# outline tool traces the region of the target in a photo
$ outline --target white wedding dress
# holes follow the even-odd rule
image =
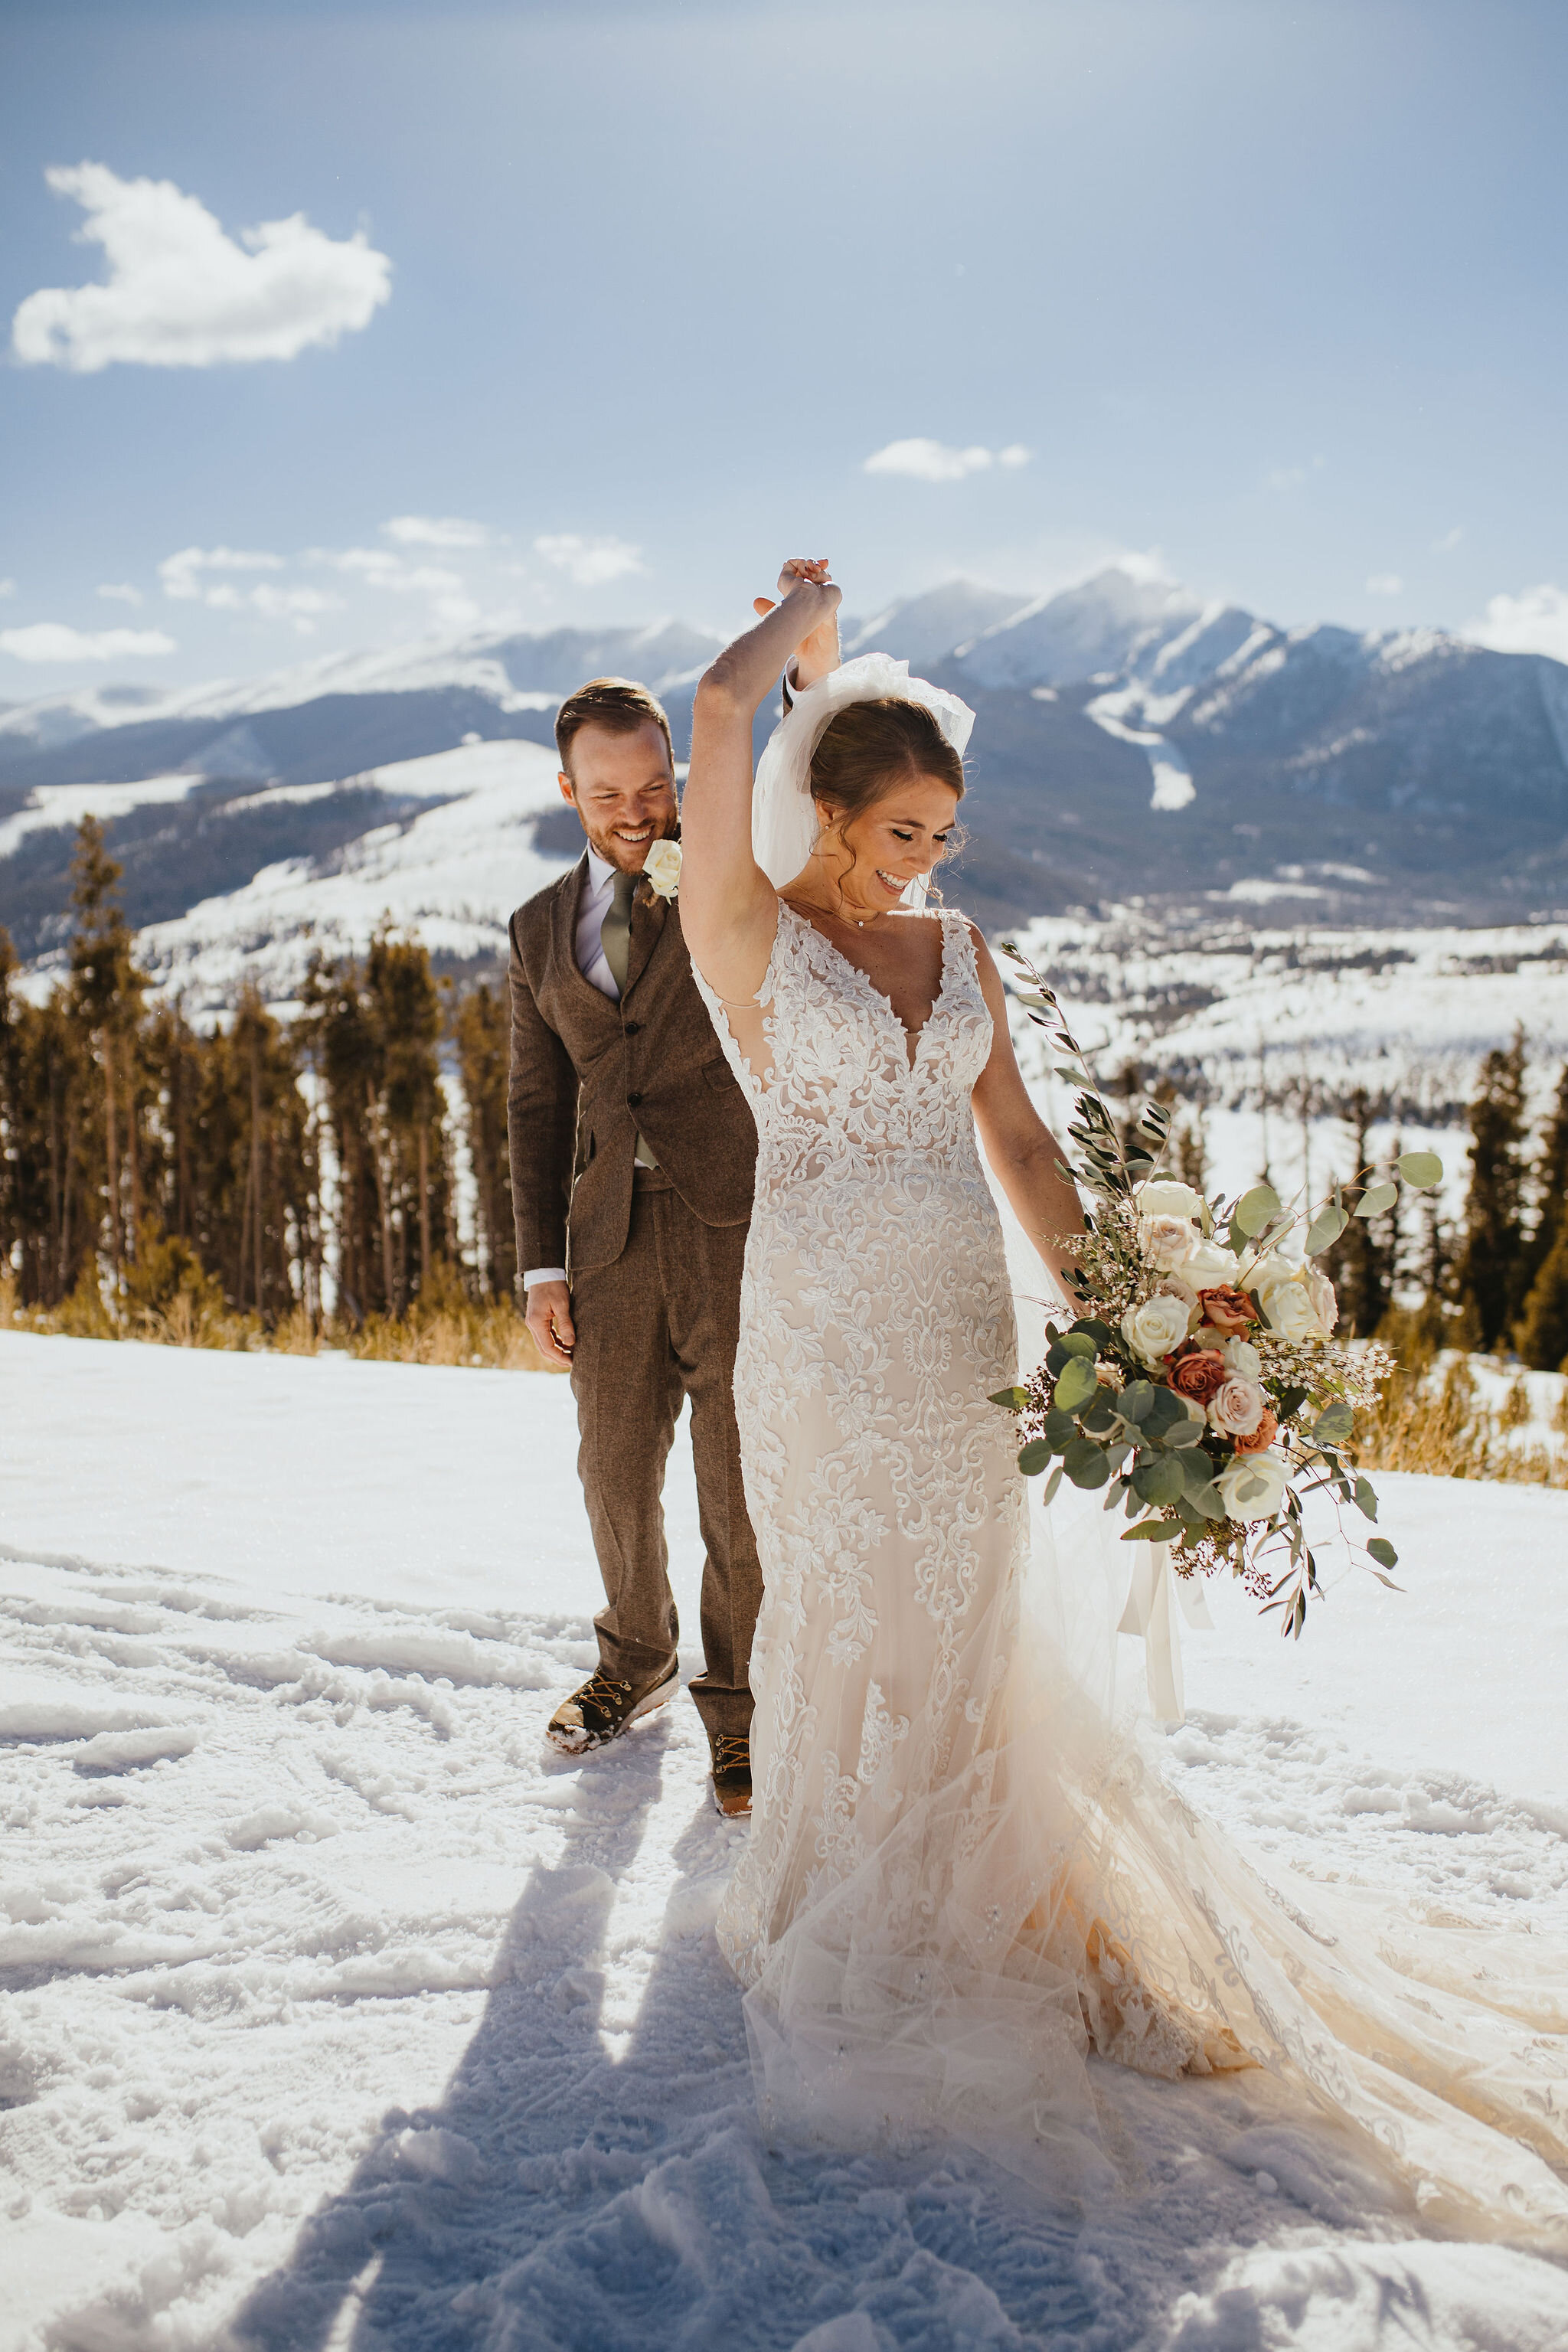
[[[916,1040],[867,977],[784,901],[760,1003],[768,1060],[749,1067],[714,992],[697,979],[759,1126],[756,1197],[745,1265],[735,1386],[744,1477],[765,1583],[752,1662],[754,1811],[718,1925],[721,1947],[742,1982],[763,2114],[773,2129],[853,2145],[942,2129],[982,2144],[1044,2184],[1079,2189],[1108,2178],[1087,2053],[1166,2076],[1258,2063],[1294,2084],[1304,2105],[1369,2134],[1436,2223],[1568,2245],[1568,1989],[1538,1942],[1361,1910],[1357,1894],[1261,1880],[1164,1782],[1152,1741],[1113,1715],[1104,1517],[1081,1514],[1061,1572],[1030,1524],[1012,1417],[986,1401],[1017,1371],[1014,1307],[999,1220],[978,1151],[970,1099],[993,1039],[968,926],[943,912],[942,988]]]

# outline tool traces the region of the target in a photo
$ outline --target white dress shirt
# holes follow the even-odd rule
[[[605,959],[602,944],[603,921],[611,905],[616,868],[590,847],[587,852],[588,872],[583,886],[574,935],[574,953],[579,969],[589,982],[614,1002],[619,1002],[620,991]],[[522,1278],[525,1294],[537,1283],[567,1280],[565,1268],[542,1267],[526,1270]]]

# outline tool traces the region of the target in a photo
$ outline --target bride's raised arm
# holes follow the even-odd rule
[[[690,762],[682,802],[681,926],[697,968],[721,999],[751,1000],[764,979],[778,919],[776,891],[754,861],[752,845],[752,720],[791,657],[802,654],[801,671],[814,677],[834,665],[823,650],[833,633],[841,591],[826,577],[826,562],[798,558],[785,564],[779,582],[780,602],[716,658],[698,685],[694,706]]]

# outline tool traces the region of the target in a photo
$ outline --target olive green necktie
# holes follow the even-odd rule
[[[631,912],[638,875],[618,870],[615,877],[611,903],[605,912],[601,932],[601,950],[618,991],[624,998],[629,967]],[[655,1169],[658,1165],[656,1157],[639,1132],[637,1139],[635,1157],[637,1163]]]

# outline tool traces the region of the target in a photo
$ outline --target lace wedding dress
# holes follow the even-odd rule
[[[967,925],[944,911],[941,992],[917,1038],[858,968],[784,902],[760,996],[767,1056],[750,1067],[711,990],[697,980],[757,1119],[760,1145],[735,1379],[743,1472],[765,1582],[752,1661],[754,1815],[718,1922],[721,1945],[743,1983],[761,2106],[773,2127],[852,2145],[940,2128],[982,2143],[1047,2184],[1080,2187],[1109,2176],[1087,2059],[1090,2052],[1161,2076],[1256,2063],[1287,2078],[1307,2105],[1371,2135],[1435,2221],[1568,2244],[1568,2197],[1552,2168],[1568,2158],[1568,1991],[1550,1958],[1459,1927],[1361,1915],[1359,1896],[1301,1885],[1268,1885],[1163,1781],[1152,1744],[1114,1716],[1102,1517],[1080,1517],[1063,1574],[1030,1532],[1012,1419],[986,1397],[1016,1376],[1016,1319],[1001,1228],[976,1142],[970,1100],[993,1034]]]

